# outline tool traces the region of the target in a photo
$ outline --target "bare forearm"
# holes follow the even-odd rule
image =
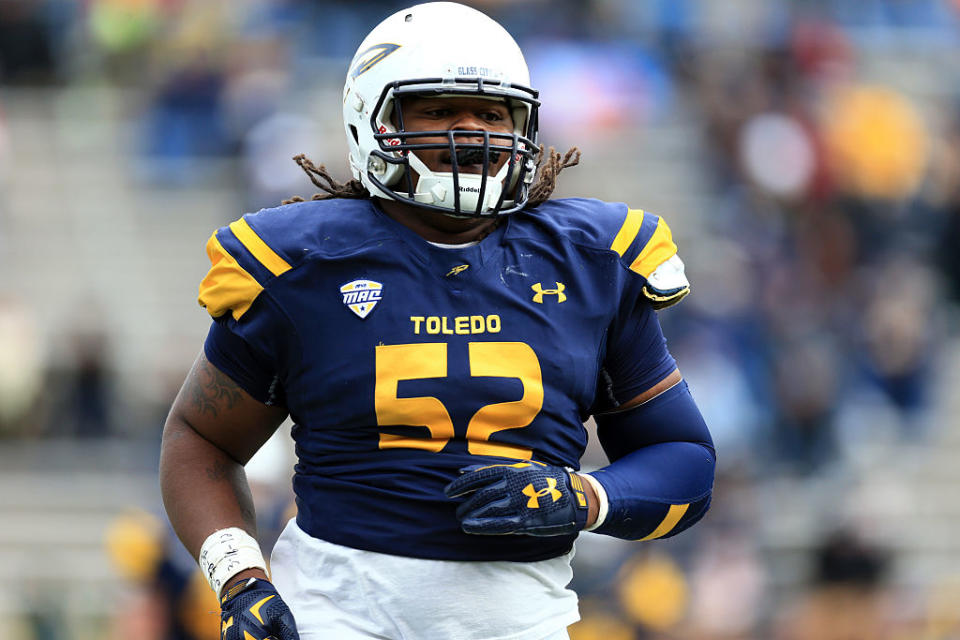
[[[160,484],[165,509],[172,525],[183,544],[194,557],[198,557],[202,543],[214,531],[229,527],[240,527],[255,537],[256,533],[254,505],[243,467],[222,450],[201,436],[182,420],[171,415],[164,430],[160,461]]]
[[[172,407],[164,428],[159,472],[162,496],[169,520],[183,544],[200,563],[213,589],[222,591],[239,577],[266,577],[263,558],[256,541],[255,515],[253,502],[243,466],[274,432],[287,414],[285,409],[264,405],[249,395],[230,378],[210,363],[201,351]],[[227,530],[212,539],[211,534],[220,530]]]

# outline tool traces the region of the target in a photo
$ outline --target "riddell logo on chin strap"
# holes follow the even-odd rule
[[[466,192],[479,193],[480,189],[476,187],[466,186],[461,186],[460,189],[461,192]]]

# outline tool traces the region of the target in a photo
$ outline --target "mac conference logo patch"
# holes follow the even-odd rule
[[[340,289],[344,305],[362,319],[366,318],[381,299],[384,285],[375,281],[363,279],[358,279],[342,285]]]

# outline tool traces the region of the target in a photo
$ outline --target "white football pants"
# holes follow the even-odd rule
[[[567,626],[579,620],[576,593],[566,588],[572,577],[570,562],[574,552],[552,559],[534,562],[476,562],[418,559],[359,550],[312,538],[290,520],[274,548],[271,563],[272,580],[294,615],[302,640],[556,640],[568,640]]]

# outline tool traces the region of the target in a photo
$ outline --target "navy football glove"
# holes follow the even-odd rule
[[[293,615],[270,582],[262,579],[252,578],[245,582],[240,582],[229,589],[221,600],[221,640],[299,640]]]
[[[450,498],[471,494],[455,511],[464,532],[474,534],[522,534],[540,536],[571,534],[583,529],[587,521],[588,508],[581,478],[563,468],[532,461],[526,461],[512,464],[474,465],[460,469],[462,475],[446,486],[445,493]]]

